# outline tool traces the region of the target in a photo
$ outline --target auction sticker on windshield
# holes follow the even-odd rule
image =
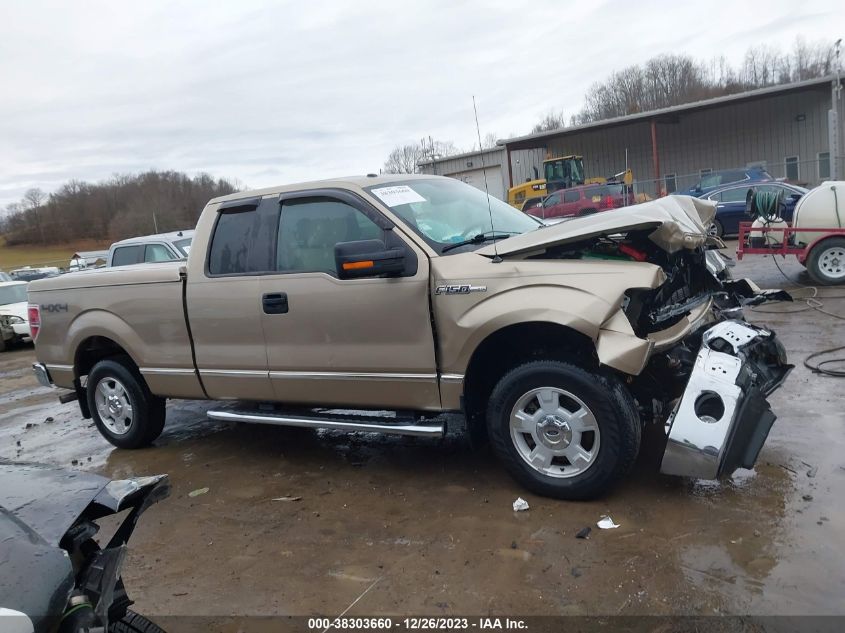
[[[406,185],[393,186],[371,189],[372,193],[388,206],[391,207],[418,202],[425,202],[426,200],[415,191]]]

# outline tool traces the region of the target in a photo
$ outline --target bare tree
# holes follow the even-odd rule
[[[383,167],[384,173],[397,174],[411,174],[420,172],[419,166],[422,161],[438,159],[459,153],[452,141],[438,141],[429,136],[418,143],[397,146],[391,151]]]
[[[0,231],[9,245],[48,242],[59,243],[85,239],[102,240],[107,237],[118,239],[151,232],[154,228],[151,212],[154,206],[159,230],[175,230],[194,226],[205,203],[211,198],[231,193],[237,190],[230,182],[203,174],[191,178],[184,174],[172,171],[150,171],[132,175],[115,175],[111,179],[95,184],[74,180],[67,182],[49,196],[39,189],[28,190],[21,202],[6,206],[7,215],[0,224]]]
[[[37,228],[41,243],[44,243],[44,231],[42,222],[39,211],[43,203],[47,196],[40,188],[30,188],[25,193],[22,201],[25,208],[29,210],[32,214]]]
[[[532,128],[531,133],[537,133],[559,129],[566,127],[566,120],[563,112],[557,112],[553,110],[549,110]]]
[[[770,45],[751,46],[737,71],[722,56],[708,62],[699,62],[687,55],[659,55],[640,65],[634,65],[611,73],[608,78],[591,86],[585,98],[584,106],[572,119],[572,124],[580,124],[662,108],[761,87],[825,76],[833,71],[833,53],[829,44],[822,42],[808,44],[799,37],[790,52],[785,53]]]

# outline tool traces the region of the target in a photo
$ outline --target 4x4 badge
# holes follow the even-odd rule
[[[475,286],[467,284],[461,284],[457,285],[445,285],[437,286],[434,293],[438,295],[443,294],[449,295],[462,294],[468,294],[472,292],[487,292],[487,286]]]

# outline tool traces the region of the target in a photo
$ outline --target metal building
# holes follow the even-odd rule
[[[504,147],[498,147],[480,152],[470,152],[427,161],[420,161],[419,166],[422,173],[450,176],[483,190],[485,189],[485,174],[487,188],[491,196],[504,200],[509,187],[508,172],[506,161],[507,154]]]
[[[843,127],[845,108],[841,79],[827,77],[770,87],[613,119],[500,141],[504,151],[504,157],[497,157],[495,151],[485,152],[485,160],[495,176],[495,166],[502,165],[503,190],[542,174],[542,161],[548,156],[578,154],[583,155],[586,177],[609,177],[630,167],[634,175],[636,191],[654,196],[688,188],[710,171],[758,165],[765,167],[772,176],[812,187],[825,179],[845,179]],[[423,166],[423,171],[464,178],[469,165],[477,166],[480,155],[476,152],[438,160]]]

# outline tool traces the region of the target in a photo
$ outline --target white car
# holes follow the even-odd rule
[[[27,297],[27,283],[19,281],[0,282],[0,350],[4,349],[7,344],[22,340],[29,341],[31,337],[27,311],[28,304]]]

